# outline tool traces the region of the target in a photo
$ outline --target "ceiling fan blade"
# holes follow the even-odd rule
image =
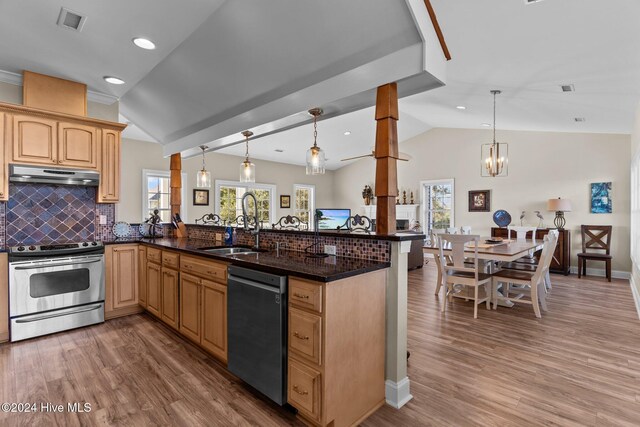
[[[400,152],[398,158],[398,160],[404,161],[408,161],[412,159],[412,156],[406,153]]]
[[[346,161],[358,159],[367,157],[371,157],[374,155],[370,154],[365,155],[358,156],[342,159],[340,160],[342,161]]]

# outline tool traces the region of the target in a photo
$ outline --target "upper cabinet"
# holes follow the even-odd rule
[[[102,130],[101,147],[101,164],[100,166],[101,172],[98,197],[98,203],[113,203],[119,201],[120,189],[120,167],[121,137],[120,132],[106,129]]]
[[[15,115],[13,118],[13,141],[12,145],[13,151],[11,161],[15,163],[42,164],[51,166],[58,163],[57,153],[58,147],[57,121],[42,118],[23,115]]]
[[[8,187],[8,166],[5,157],[8,149],[5,143],[5,130],[6,126],[5,121],[5,114],[0,111],[0,201],[7,201],[9,196]]]
[[[98,166],[98,153],[99,151],[98,130],[94,127],[77,124],[59,122],[58,127],[58,164],[64,166],[76,167],[90,169],[96,169]]]

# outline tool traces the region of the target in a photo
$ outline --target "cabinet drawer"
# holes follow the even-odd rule
[[[162,251],[162,262],[163,266],[164,266],[176,269],[180,268],[179,267],[179,260],[180,256],[179,254],[174,252]]]
[[[289,337],[288,335],[289,348],[291,352],[318,365],[321,365],[321,328],[322,322],[320,317],[291,307],[289,310]]]
[[[182,256],[180,260],[180,269],[186,272],[204,277],[204,278],[226,284],[227,280],[227,268],[225,264],[208,261],[203,259],[185,256]]]
[[[306,415],[314,419],[319,419],[321,406],[320,392],[321,380],[321,374],[310,368],[294,360],[289,359],[288,368],[288,403]]]
[[[289,304],[291,305],[321,313],[322,311],[322,285],[310,283],[293,278],[290,278],[289,283]]]
[[[160,264],[162,263],[162,258],[161,254],[162,252],[160,249],[148,247],[147,250],[147,260],[150,261]]]

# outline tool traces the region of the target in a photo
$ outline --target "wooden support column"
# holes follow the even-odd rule
[[[376,112],[375,119],[377,121],[375,150],[376,166],[376,175],[375,194],[377,198],[376,223],[376,232],[380,234],[391,234],[396,232],[396,200],[398,188],[397,177],[398,139],[397,135],[398,107],[397,83],[390,83],[377,88]]]
[[[180,153],[171,155],[170,161],[170,187],[171,191],[170,198],[171,211],[171,215],[180,214],[181,202],[181,191],[182,187],[181,176],[181,157]]]

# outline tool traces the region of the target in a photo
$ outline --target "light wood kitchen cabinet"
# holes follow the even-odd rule
[[[13,149],[11,161],[16,163],[37,164],[42,164],[50,166],[57,165],[58,161],[57,155],[58,147],[57,120],[25,115],[14,115],[12,120],[13,130],[13,141],[12,145]]]
[[[120,194],[121,134],[120,132],[108,129],[102,130],[101,147],[101,155],[100,166],[101,174],[98,192],[98,203],[113,203],[118,202],[120,198]]]
[[[173,328],[178,329],[179,325],[179,316],[178,311],[179,307],[178,303],[179,299],[179,275],[178,271],[166,267],[162,267],[162,277],[161,308],[161,320]]]
[[[8,185],[8,163],[6,160],[6,155],[8,151],[8,147],[5,143],[6,138],[5,131],[7,129],[5,121],[5,114],[0,112],[0,201],[8,201],[9,196]]]
[[[289,404],[299,410],[298,415],[307,424],[321,426],[349,426],[357,424],[385,403],[385,295],[386,269],[327,283],[314,282],[293,277],[289,277],[288,358],[287,399]]]
[[[201,345],[221,360],[227,363],[227,286],[208,280],[202,280],[202,310]]]
[[[138,303],[144,308],[148,307],[147,306],[147,248],[142,245],[139,247],[138,258],[139,283],[138,298]]]
[[[147,271],[146,275],[147,283],[147,304],[146,309],[152,314],[159,318],[161,317],[162,283],[162,267],[158,264],[147,260]]]
[[[112,318],[131,314],[139,312],[140,308],[138,304],[138,282],[139,278],[138,263],[138,244],[124,244],[122,245],[110,245],[105,248],[105,318]]]
[[[179,329],[181,333],[190,339],[198,343],[201,341],[201,309],[202,287],[202,279],[185,273],[180,273],[180,322]]]
[[[0,253],[0,342],[9,341],[9,312],[8,308],[9,304],[9,298],[8,279],[9,275],[8,270],[8,253]]]
[[[59,165],[87,169],[95,169],[98,167],[99,135],[98,129],[94,127],[78,124],[60,122],[57,127],[58,129],[58,152],[57,161]]]

